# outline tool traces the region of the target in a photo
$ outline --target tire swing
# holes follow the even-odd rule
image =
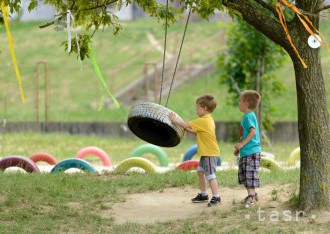
[[[138,147],[132,152],[131,157],[139,157],[145,153],[150,153],[158,157],[159,160],[162,167],[168,167],[169,161],[167,155],[160,147],[153,145],[149,144],[145,144]]]
[[[64,160],[55,165],[53,169],[52,168],[51,173],[63,172],[69,169],[74,168],[81,169],[79,170],[86,171],[92,173],[96,173],[97,171],[91,164],[86,161],[82,159],[74,158],[70,158],[65,160]]]
[[[163,84],[165,62],[166,44],[168,22],[168,0],[167,0],[166,5],[165,37],[164,43],[163,60],[162,75],[160,93],[159,104],[147,102],[142,102],[132,106],[129,114],[127,123],[130,130],[138,137],[143,140],[152,144],[164,147],[173,147],[179,144],[185,133],[184,129],[173,124],[168,117],[168,113],[174,112],[167,108],[168,103],[172,88],[174,79],[178,64],[190,16],[191,12],[191,8],[190,8],[184,31],[184,32],[173,75],[165,107],[161,105],[162,92],[162,88]],[[178,118],[182,120],[182,118],[175,113]]]
[[[27,172],[29,173],[36,172],[40,172],[39,167],[35,164],[36,163],[29,158],[28,158],[21,156],[9,156],[2,158],[0,161],[0,170],[4,170],[10,167],[18,167],[23,169]]]

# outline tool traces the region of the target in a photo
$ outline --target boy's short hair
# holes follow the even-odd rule
[[[248,107],[250,110],[254,110],[257,107],[261,100],[261,96],[257,91],[251,90],[245,90],[247,91],[243,91],[240,96],[241,100],[245,101],[248,103]]]
[[[200,97],[196,100],[196,104],[197,104],[203,107],[206,107],[209,112],[212,113],[216,107],[217,105],[217,103],[212,95],[204,95]]]

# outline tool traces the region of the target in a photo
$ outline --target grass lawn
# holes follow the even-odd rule
[[[197,216],[176,220],[143,224],[136,222],[126,222],[119,225],[116,221],[116,216],[113,212],[113,206],[119,206],[127,201],[127,197],[133,194],[141,194],[141,198],[151,192],[161,193],[169,188],[177,188],[178,193],[172,194],[174,197],[187,187],[191,187],[194,191],[198,191],[198,181],[195,173],[175,171],[159,174],[147,174],[133,173],[122,175],[106,174],[102,175],[82,174],[67,174],[59,173],[55,174],[43,173],[36,174],[6,173],[0,173],[0,229],[1,233],[136,233],[202,233],[244,233],[252,231],[256,233],[279,233],[311,232],[326,233],[329,227],[329,223],[322,223],[304,218],[297,220],[293,219],[289,222],[285,221],[282,212],[286,211],[295,212],[294,202],[296,199],[297,185],[299,178],[299,170],[297,169],[277,174],[272,174],[268,172],[261,172],[261,179],[264,187],[269,188],[267,197],[272,196],[270,203],[250,209],[245,209],[236,201],[241,197],[237,195],[226,200],[224,204]],[[221,191],[232,190],[242,191],[237,184],[237,171],[224,171],[217,174]],[[289,188],[284,198],[282,194],[284,187]],[[274,217],[274,211],[281,212],[280,216]],[[260,209],[264,212],[261,220],[259,216]],[[151,212],[149,209],[141,212]],[[172,205],[176,207],[175,201]],[[225,208],[230,205],[230,209]]]

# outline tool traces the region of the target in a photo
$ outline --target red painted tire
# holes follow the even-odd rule
[[[75,158],[79,158],[81,159],[85,157],[87,155],[95,155],[99,157],[102,161],[104,166],[111,166],[111,163],[108,155],[105,151],[100,148],[92,146],[90,146],[82,149],[76,154]]]
[[[47,153],[43,152],[39,152],[35,154],[30,157],[31,160],[36,163],[40,161],[42,161],[46,162],[51,165],[56,165],[57,163],[57,159],[53,156]]]
[[[9,156],[2,158],[0,161],[0,170],[4,170],[9,167],[19,167],[30,173],[35,172],[40,172],[39,168],[38,167],[35,163],[34,161],[33,161],[29,158],[21,156]]]
[[[180,164],[176,169],[179,170],[188,171],[192,170],[196,170],[199,164],[199,161],[197,160],[187,160],[189,161],[185,161]]]

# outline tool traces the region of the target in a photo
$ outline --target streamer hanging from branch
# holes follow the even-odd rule
[[[68,11],[67,9],[67,22],[68,40],[68,52],[70,53],[72,48],[71,43],[71,19],[72,21],[72,25],[74,29],[76,40],[77,49],[78,57],[79,61],[81,65],[81,70],[82,68],[82,62],[80,54],[80,50],[79,41],[77,30],[74,23],[74,17],[69,9]]]
[[[23,103],[25,103],[24,90],[23,92],[21,77],[18,66],[14,49],[14,46],[13,41],[9,27],[8,18],[9,16],[8,7],[4,5],[3,1],[1,5],[1,6],[3,17],[5,27],[9,44],[10,50],[11,55],[14,68],[15,72],[18,82],[20,90],[21,95],[21,99]]]
[[[101,97],[99,106],[98,111],[102,110],[105,93],[109,95],[112,99],[118,109],[120,108],[120,105],[116,99],[112,94],[108,88],[106,83],[102,75],[97,62],[94,50],[93,50],[92,46],[90,46],[92,61],[94,69],[99,78],[101,89]]]
[[[325,42],[329,52],[330,50],[330,49],[329,45],[326,40],[326,39],[322,33],[317,29],[315,27],[309,18],[305,15],[294,5],[289,3],[285,0],[280,0],[283,5],[289,8],[295,12],[298,18],[308,33],[314,37],[321,44],[323,43],[313,31],[312,29],[321,36]],[[285,17],[283,11],[281,7],[280,2],[276,2],[276,11],[277,11],[280,22],[284,30],[291,45],[298,57],[302,64],[304,68],[308,67],[305,63],[303,59],[301,57],[297,49],[293,43],[287,27]]]

